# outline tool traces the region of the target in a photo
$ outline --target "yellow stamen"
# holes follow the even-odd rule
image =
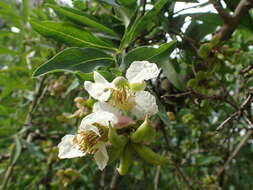
[[[107,139],[108,131],[107,127],[105,127],[95,123],[94,125],[98,128],[101,136],[97,135],[94,131],[79,131],[75,136],[73,140],[74,144],[76,144],[79,148],[80,150],[89,154],[93,154],[97,152],[97,149],[92,146],[96,145],[98,142],[99,141],[106,141]]]
[[[126,111],[130,111],[134,106],[134,103],[132,97],[133,99],[134,95],[133,93],[128,86],[124,86],[124,87],[116,89],[112,89],[112,96],[111,101],[112,105],[113,105],[118,108]]]

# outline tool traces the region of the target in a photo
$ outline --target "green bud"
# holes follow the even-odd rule
[[[119,159],[121,154],[122,154],[122,153],[124,149],[124,147],[120,148],[118,148],[111,146],[113,147],[108,148],[107,152],[108,151],[109,158],[108,165]]]
[[[147,162],[154,165],[161,165],[166,163],[169,162],[169,159],[166,157],[160,155],[156,153],[146,146],[145,145],[137,144],[132,144],[132,145],[134,149],[139,155],[139,156]]]
[[[121,156],[120,160],[120,164],[118,168],[117,167],[117,172],[118,170],[119,174],[123,176],[123,175],[127,174],[127,173],[129,169],[132,164],[133,160],[133,152],[131,147],[128,143],[128,146],[126,146]]]
[[[218,59],[223,60],[225,59],[224,55],[220,53],[218,53],[217,56]]]
[[[210,43],[204,43],[206,44],[202,44],[198,51],[198,55],[203,58],[207,58],[210,54],[212,50],[212,44]]]
[[[146,83],[144,82],[142,83],[131,83],[130,85],[130,89],[133,91],[141,91],[145,89],[146,87]]]
[[[84,102],[83,104],[87,107],[90,108],[92,108],[94,104],[96,101],[92,99],[88,99],[85,101]]]
[[[127,137],[126,137],[122,135],[118,135],[115,128],[113,128],[110,126],[109,127],[108,139],[110,143],[111,143],[113,147],[120,148],[124,147],[126,145],[127,141]]]
[[[219,45],[220,41],[220,35],[215,35],[212,39],[210,43],[211,43],[212,47],[217,47],[215,46]]]
[[[116,78],[115,78],[113,82],[117,88],[121,88],[125,86],[128,86],[129,85],[128,80],[121,76]]]
[[[144,142],[142,141],[147,142],[148,140],[148,142],[154,138],[151,137],[154,137],[155,131],[155,129],[151,126],[149,125],[147,117],[144,122],[139,126],[135,132],[131,133],[130,138],[132,142],[137,143]]]

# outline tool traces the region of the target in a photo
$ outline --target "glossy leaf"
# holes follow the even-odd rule
[[[78,48],[74,47],[72,48],[68,48],[59,53],[52,58],[47,62],[39,67],[33,74],[34,77],[49,73],[63,71],[73,72],[78,71],[86,73],[92,72],[96,67],[101,66],[107,67],[112,65],[113,61],[113,59],[108,55],[98,49],[90,48]]]
[[[157,15],[168,1],[166,0],[160,0],[159,2],[155,4],[153,8],[143,16],[137,19],[135,22],[128,31],[125,32],[123,39],[120,46],[120,49],[123,49],[127,47],[131,41],[135,39],[146,27],[149,22]]]
[[[21,141],[20,140],[18,136],[15,136],[15,146],[12,151],[10,161],[10,165],[15,165],[15,164],[20,156],[22,149]]]
[[[90,18],[83,14],[81,15],[76,13],[74,9],[68,8],[59,7],[55,5],[49,5],[47,6],[53,9],[58,13],[63,15],[67,18],[75,22],[82,24],[87,25],[91,27],[95,28],[101,31],[114,36],[118,36],[116,32],[93,19]]]
[[[69,46],[84,47],[95,47],[99,48],[117,50],[113,47],[112,47],[108,44],[107,43],[91,34],[90,32],[82,30],[71,25],[66,23],[60,23],[56,22],[48,21],[39,22],[34,20],[31,20],[30,22],[34,30],[35,30],[39,33],[45,37],[53,38],[55,40],[68,44]]]

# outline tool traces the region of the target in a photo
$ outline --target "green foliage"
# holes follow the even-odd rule
[[[246,142],[221,174],[217,175],[234,152],[251,126],[249,122],[252,117],[252,60],[252,11],[246,13],[229,40],[223,42],[217,34],[224,23],[223,18],[217,13],[202,13],[199,8],[209,4],[194,0],[167,1],[101,0],[88,1],[84,0],[72,0],[73,8],[54,0],[32,1],[0,0],[0,159],[0,185],[2,189],[71,189],[218,189],[251,189],[253,185],[251,177],[253,168],[252,159],[253,147],[250,139]],[[89,155],[81,158],[59,160],[57,145],[65,134],[74,134],[83,117],[91,112],[95,100],[91,98],[83,88],[83,81],[94,81],[94,71],[98,72],[111,82],[118,76],[123,76],[133,61],[142,61],[144,60],[154,63],[161,69],[158,78],[146,82],[148,91],[155,95],[159,111],[156,116],[148,117],[148,121],[139,120],[125,128],[108,129],[109,136],[108,146],[109,162],[105,170],[101,173]],[[188,2],[195,3],[196,11],[184,12],[188,8],[178,7],[177,2]],[[238,0],[226,1],[226,11],[234,11],[239,2]],[[115,172],[125,176],[119,178]],[[215,131],[222,123],[221,130]]]
[[[37,69],[35,71],[33,75],[35,77],[52,72],[63,71],[73,72],[78,71],[86,73],[92,72],[96,67],[100,66],[109,67],[107,66],[112,66],[113,60],[109,55],[98,49],[88,48],[67,48],[53,57],[46,63],[41,66]]]

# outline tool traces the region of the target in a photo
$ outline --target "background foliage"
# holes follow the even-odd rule
[[[205,2],[198,0],[161,1],[109,0],[72,0],[73,7],[51,0],[24,1],[0,0],[0,149],[0,178],[2,189],[178,189],[252,189],[253,185],[252,176],[253,164],[251,160],[253,152],[252,136],[252,110],[251,106],[253,57],[252,48],[253,37],[252,32],[252,11],[247,11],[253,5],[241,5],[238,0],[223,1],[224,10],[218,1]],[[89,98],[83,88],[83,80],[93,80],[92,71],[97,70],[109,80],[111,80],[125,71],[133,60],[148,60],[157,64],[163,70],[157,80],[149,82],[148,89],[156,95],[159,106],[159,113],[154,123],[157,131],[156,138],[152,146],[153,150],[170,157],[170,164],[154,167],[140,160],[135,161],[129,173],[123,177],[119,176],[115,170],[117,163],[110,164],[103,172],[99,171],[90,157],[64,160],[59,160],[57,145],[64,134],[74,132],[80,118],[70,115],[77,111],[74,100],[78,96]],[[200,12],[184,13],[184,6],[175,12],[176,2],[191,2],[196,9],[213,3],[219,13],[209,12]],[[239,15],[234,14],[236,19],[231,19],[227,13],[235,10],[243,12]],[[225,31],[226,27],[233,31]]]

